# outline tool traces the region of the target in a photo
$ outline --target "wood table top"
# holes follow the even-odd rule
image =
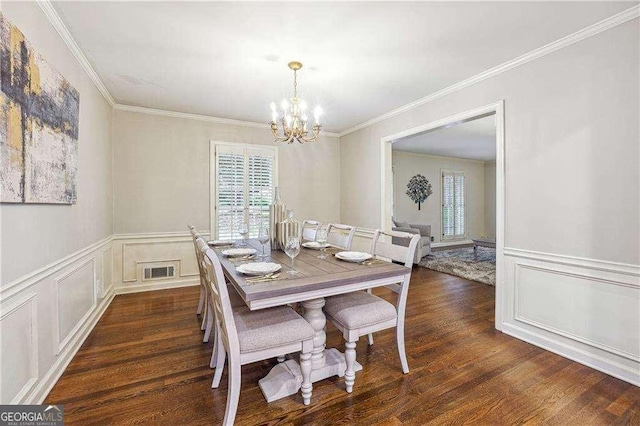
[[[300,253],[295,259],[295,269],[299,271],[295,276],[285,273],[290,270],[291,260],[283,251],[272,251],[264,261],[278,263],[282,265],[278,279],[272,281],[253,283],[247,282],[248,276],[236,271],[236,267],[244,263],[260,261],[256,256],[262,253],[262,248],[258,240],[248,239],[247,245],[257,250],[255,259],[235,261],[221,254],[227,247],[212,247],[220,260],[225,275],[250,308],[254,309],[251,302],[256,302],[268,299],[279,298],[287,299],[291,302],[307,300],[311,298],[324,297],[322,293],[326,292],[326,295],[337,294],[353,290],[347,289],[342,292],[340,287],[363,282],[374,282],[386,279],[381,285],[389,284],[390,278],[392,282],[399,282],[412,270],[402,265],[378,260],[366,265],[338,260],[333,254],[343,250],[332,248],[325,249],[326,259],[318,259],[319,251],[302,247]]]

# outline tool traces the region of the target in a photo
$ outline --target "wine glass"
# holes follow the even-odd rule
[[[326,249],[327,235],[327,229],[325,228],[321,228],[317,230],[316,235],[316,242],[318,242],[320,246],[320,256],[316,256],[321,259],[325,259],[327,257],[324,253],[325,247]]]
[[[300,253],[300,239],[297,237],[292,237],[287,240],[285,246],[285,252],[291,259],[291,270],[286,273],[293,275],[298,274],[298,271],[294,269],[294,260],[296,256]]]
[[[249,231],[247,223],[243,221],[238,226],[238,232],[242,238],[242,242],[239,246],[246,247],[246,237]]]
[[[266,243],[268,243],[270,239],[269,229],[264,228],[260,228],[259,230],[258,237],[258,241],[261,243],[262,247],[262,253],[261,258],[264,259],[268,257],[265,253],[265,247]]]

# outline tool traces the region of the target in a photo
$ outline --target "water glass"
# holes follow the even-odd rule
[[[242,243],[239,245],[245,247],[246,245],[246,237],[249,231],[248,226],[245,222],[241,222],[238,226],[238,232],[240,235],[242,239]]]
[[[320,246],[320,255],[316,257],[321,259],[325,259],[327,257],[324,253],[328,236],[327,233],[327,228],[321,228],[317,230],[316,235],[316,242],[318,242]]]
[[[265,245],[270,241],[270,237],[269,230],[264,228],[260,228],[259,230],[258,237],[258,241],[261,243],[262,247],[262,253],[261,258],[264,259],[268,257],[265,253]]]
[[[285,252],[291,259],[291,270],[286,273],[293,275],[298,274],[298,271],[294,267],[294,260],[296,256],[300,253],[300,240],[298,237],[288,238],[285,244]]]

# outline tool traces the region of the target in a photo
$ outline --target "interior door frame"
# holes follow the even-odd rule
[[[495,329],[502,330],[505,292],[504,279],[505,275],[504,266],[505,213],[505,142],[504,99],[496,102],[421,125],[399,132],[381,138],[381,216],[380,220],[381,228],[385,230],[391,230],[391,201],[389,196],[391,189],[392,144],[395,140],[420,133],[462,123],[487,116],[495,115],[496,135],[496,276],[495,309]]]

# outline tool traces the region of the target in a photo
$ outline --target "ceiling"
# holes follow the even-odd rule
[[[466,122],[449,127],[441,128],[399,139],[393,143],[392,150],[431,155],[486,161],[492,161],[496,159],[496,143],[495,114],[490,116]]]
[[[127,105],[263,123],[269,119],[269,103],[292,95],[292,73],[285,64],[297,59],[305,65],[298,75],[299,92],[311,106],[320,103],[325,111],[324,124],[325,130],[337,132],[344,130],[435,92],[547,44],[635,5],[629,2],[360,2],[227,3],[217,2],[105,2],[76,1],[52,3],[55,9],[117,103]]]

